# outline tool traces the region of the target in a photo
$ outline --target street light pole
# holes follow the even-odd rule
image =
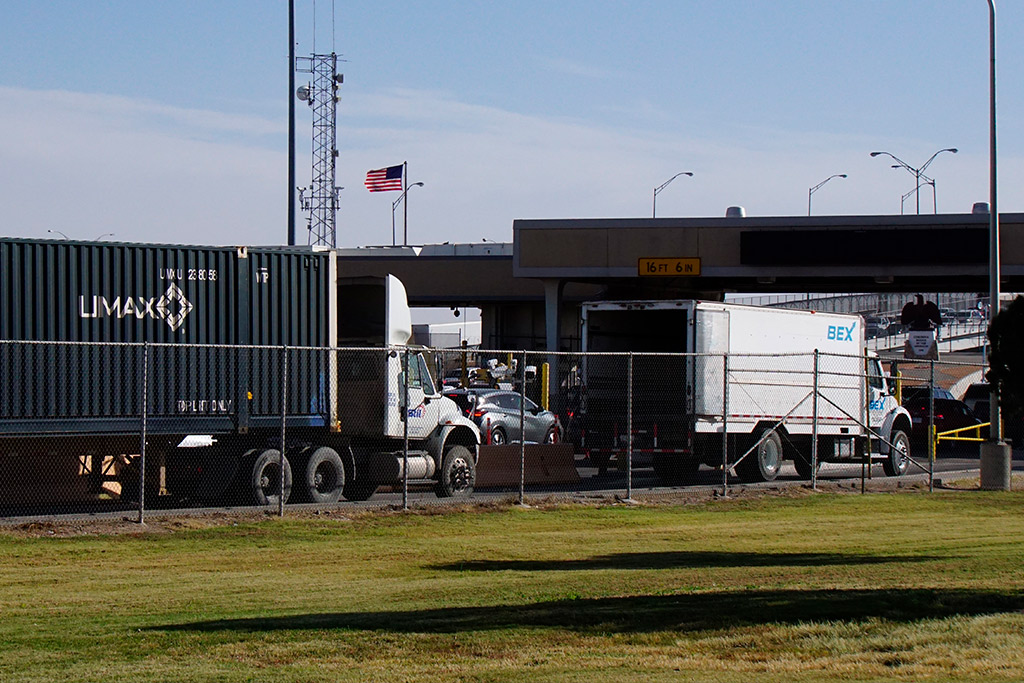
[[[656,218],[656,203],[657,195],[669,185],[674,180],[678,177],[683,175],[691,177],[695,174],[691,172],[680,172],[671,177],[671,178],[659,186],[654,188],[653,195],[652,218]]]
[[[958,153],[958,148],[945,148],[936,152],[921,166],[917,168],[911,166],[906,162],[887,151],[875,151],[870,153],[870,157],[876,157],[882,155],[888,156],[898,163],[893,168],[904,168],[915,176],[915,184],[916,188],[920,187],[923,173],[941,152],[945,152]],[[920,201],[918,192],[916,199],[916,213],[920,215]]]
[[[989,239],[989,329],[1000,308],[1000,256],[999,217],[997,203],[996,95],[996,16],[994,0],[989,0],[990,95],[989,101],[990,155]],[[1010,490],[1011,449],[1003,440],[1000,410],[998,399],[998,388],[995,382],[990,382],[989,415],[990,420],[989,441],[981,445],[980,470],[980,489]],[[990,352],[989,363],[991,368],[992,356]]]
[[[396,246],[396,235],[395,212],[399,204],[406,200],[406,196],[410,189],[419,186],[424,186],[424,182],[417,182],[408,186],[392,204],[393,232],[393,246]],[[408,246],[407,215],[407,201],[404,210],[404,233],[403,246]]]
[[[809,189],[808,194],[808,216],[811,216],[811,196],[833,178],[848,178],[847,174],[834,174]]]

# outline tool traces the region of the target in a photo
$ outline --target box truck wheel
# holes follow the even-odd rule
[[[296,498],[303,501],[321,504],[339,502],[345,483],[345,475],[344,466],[340,456],[334,449],[327,447],[320,447],[306,451],[296,465],[301,475],[295,490]]]
[[[804,479],[812,479],[812,465],[810,455],[806,455],[803,453],[796,453],[793,458],[795,468],[799,476]],[[821,462],[819,458],[817,470],[820,470],[821,466]]]
[[[737,472],[743,480],[757,482],[774,480],[780,471],[783,457],[783,452],[781,440],[777,432],[773,430],[767,429],[758,434],[758,447],[736,466]]]
[[[891,439],[892,445],[887,456],[883,461],[883,470],[887,476],[899,476],[903,474],[907,471],[910,460],[909,454],[910,448],[910,443],[906,433],[901,430],[897,430],[892,433]]]
[[[270,506],[279,504],[283,483],[283,498],[286,503],[290,495],[292,484],[292,474],[290,464],[287,458],[283,458],[283,472],[281,467],[282,457],[280,451],[276,449],[266,449],[258,452],[252,463],[249,481],[252,502],[259,506]]]
[[[689,460],[673,454],[655,453],[652,464],[655,474],[662,484],[670,486],[690,484],[696,481],[700,463],[695,461]]]
[[[456,445],[450,447],[445,451],[436,488],[437,497],[465,496],[472,493],[475,482],[475,465],[472,455],[465,446]]]

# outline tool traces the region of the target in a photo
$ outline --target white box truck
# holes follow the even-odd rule
[[[581,446],[601,466],[613,455],[621,459],[630,445],[635,461],[648,461],[665,483],[683,483],[692,479],[701,463],[722,467],[724,459],[746,481],[767,481],[776,478],[785,459],[793,460],[799,474],[810,477],[813,462],[879,460],[890,477],[904,473],[909,465],[910,415],[899,404],[877,357],[865,355],[863,320],[858,316],[688,300],[593,302],[582,304],[585,400],[583,409]]]

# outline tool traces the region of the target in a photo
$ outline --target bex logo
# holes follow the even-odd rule
[[[828,326],[828,339],[838,341],[854,341],[852,336],[855,324],[848,327],[832,325]]]

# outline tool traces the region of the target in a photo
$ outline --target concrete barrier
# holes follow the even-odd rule
[[[574,447],[570,444],[526,444],[525,449],[525,464],[524,483],[528,485],[551,484],[574,484],[579,482],[580,478],[575,466]],[[520,482],[522,453],[521,444],[510,444],[498,446],[481,446],[476,475],[476,488],[499,487],[518,487]]]

